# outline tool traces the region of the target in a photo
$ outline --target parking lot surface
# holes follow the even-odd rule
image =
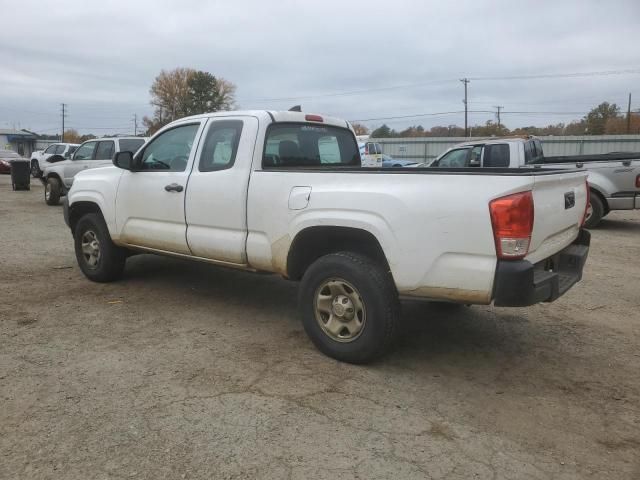
[[[163,257],[140,255],[129,259],[124,280],[110,284],[94,284],[85,279],[76,265],[71,237],[62,217],[62,207],[46,207],[39,183],[28,192],[12,192],[8,176],[1,176],[0,193],[0,477],[4,479],[180,478],[473,479],[640,479],[640,212],[612,212],[594,232],[584,280],[556,302],[523,309],[442,305],[419,302],[403,303],[402,334],[395,350],[378,363],[362,367],[339,363],[318,353],[304,333],[296,312],[296,285],[273,275],[256,275]]]

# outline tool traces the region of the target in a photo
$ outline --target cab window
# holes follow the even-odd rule
[[[166,131],[161,134],[149,143],[142,152],[142,157],[141,170],[146,171],[172,171],[177,172],[186,170],[189,158],[200,123],[193,124],[181,125]]]
[[[93,155],[97,142],[87,142],[79,147],[76,151],[74,155],[73,160],[88,160],[93,158]]]
[[[112,159],[113,155],[114,155],[115,149],[114,141],[100,141],[96,150],[95,160],[108,160]]]
[[[483,166],[488,168],[493,167],[509,167],[510,161],[510,152],[508,144],[490,144],[485,146]]]
[[[57,147],[57,145],[55,144],[46,148],[43,153],[48,154],[54,154],[55,150]]]
[[[230,121],[215,121],[209,126],[205,142],[200,156],[199,171],[206,172],[226,169],[231,167],[235,161],[243,125],[243,121],[238,120]]]
[[[466,162],[467,156],[469,152],[469,148],[465,148],[463,149],[458,149],[450,151],[437,161],[437,165],[435,166],[446,168],[461,168],[466,167]]]

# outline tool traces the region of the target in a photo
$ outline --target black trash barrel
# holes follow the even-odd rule
[[[30,190],[30,162],[26,160],[15,160],[11,162],[11,176],[12,186],[13,190]]]

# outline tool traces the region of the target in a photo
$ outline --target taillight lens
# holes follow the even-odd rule
[[[534,219],[534,208],[532,192],[528,191],[502,197],[491,201],[489,205],[497,256],[501,259],[520,259],[525,257],[529,249]]]
[[[586,202],[585,209],[582,221],[581,226],[584,226],[585,223],[587,218],[588,211],[590,204],[590,194],[591,196],[590,189],[588,183],[589,182],[585,180],[586,196]]]
[[[319,122],[323,122],[323,117],[319,115],[313,114],[308,114],[306,115],[305,116],[305,120],[308,121]]]
[[[636,176],[635,183],[636,188],[640,188],[640,174]]]

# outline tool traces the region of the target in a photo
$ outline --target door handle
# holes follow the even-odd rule
[[[172,184],[167,185],[163,188],[168,192],[182,192],[184,188],[183,186],[176,183],[172,183]]]

